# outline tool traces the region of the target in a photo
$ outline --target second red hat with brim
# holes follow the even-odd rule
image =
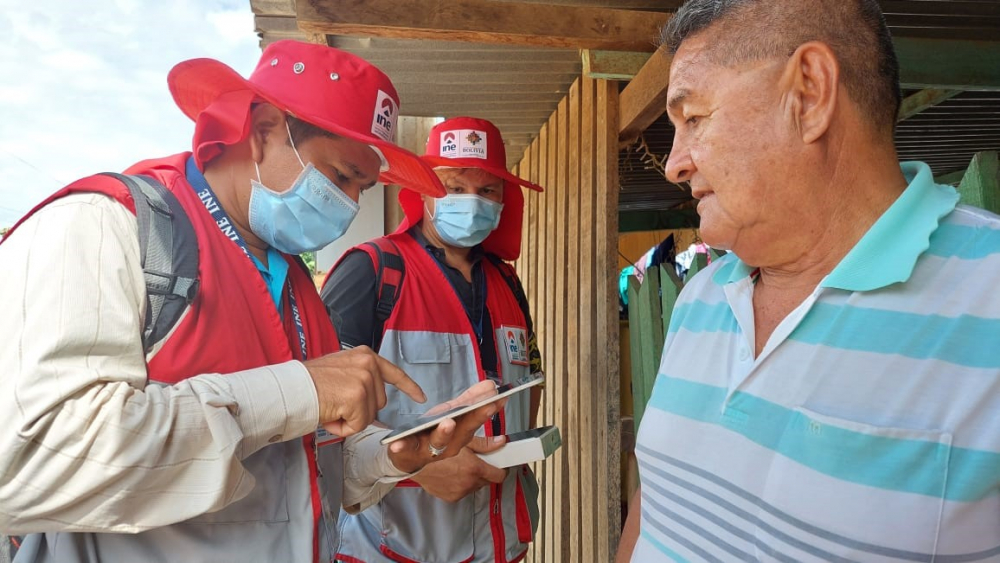
[[[506,167],[506,156],[504,143],[498,128],[487,120],[469,117],[456,117],[444,121],[431,129],[425,153],[421,159],[435,168],[480,168],[504,180],[505,185],[502,202],[504,206],[499,225],[483,243],[483,248],[505,260],[515,260],[520,256],[524,201],[524,196],[520,186],[539,192],[543,191],[542,187],[510,173]],[[419,222],[422,217],[424,207],[419,195],[413,191],[402,189],[398,196],[405,218],[399,230],[405,230]],[[416,186],[404,185],[405,188],[415,189]]]
[[[510,173],[507,169],[505,145],[500,133],[494,124],[487,120],[470,117],[457,117],[446,120],[431,129],[425,152],[421,159],[433,167],[466,168],[480,168],[504,180],[539,192],[544,191],[542,187]]]
[[[337,135],[370,145],[382,155],[384,166],[379,179],[385,183],[402,184],[437,198],[446,194],[431,166],[412,153],[394,144],[400,103],[396,91],[388,77],[377,68],[358,56],[326,46],[286,40],[272,43],[265,48],[261,60],[248,80],[226,65],[213,59],[194,59],[177,64],[168,75],[168,83],[175,102],[186,115],[197,122],[203,113],[210,112],[215,120],[234,124],[246,122],[249,114],[248,100],[265,101],[302,120]],[[232,142],[232,136],[217,142]]]

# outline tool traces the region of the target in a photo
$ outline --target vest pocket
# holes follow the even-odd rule
[[[290,445],[301,451],[301,440],[293,440],[289,442],[267,446],[243,460],[244,467],[252,474],[256,482],[254,487],[246,497],[218,511],[201,515],[183,523],[192,524],[213,523],[288,522],[286,461],[285,456],[290,454],[287,449]]]
[[[944,432],[881,427],[824,415],[798,407],[792,414],[783,434],[776,445],[777,453],[770,469],[756,515],[756,555],[760,561],[781,561],[781,555],[800,561],[836,560],[893,561],[921,554],[930,560],[935,550],[943,507],[951,449],[951,435]]]
[[[419,488],[400,487],[395,489],[380,502],[383,540],[380,550],[388,557],[396,561],[422,563],[460,563],[471,559],[474,552],[474,494],[455,503],[449,503],[439,499]]]
[[[517,537],[520,543],[526,544],[531,542],[538,527],[539,519],[538,497],[539,489],[536,479],[526,464],[518,467],[512,467],[511,471],[516,472],[515,493],[515,508]]]
[[[447,334],[429,332],[401,331],[397,333],[400,352],[403,359],[406,363],[415,365],[451,363],[451,345]]]
[[[387,331],[379,354],[393,362],[410,376],[423,390],[428,397],[425,403],[417,403],[393,387],[387,388],[388,405],[379,414],[379,420],[391,426],[411,421],[436,405],[454,398],[478,381],[478,371],[471,339],[467,335],[422,331]]]

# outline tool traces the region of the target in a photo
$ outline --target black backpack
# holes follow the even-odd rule
[[[159,182],[150,176],[106,173],[122,182],[129,189],[135,204],[141,261],[147,292],[147,312],[142,335],[143,348],[147,354],[167,337],[185,310],[195,299],[199,286],[198,276],[199,256],[197,237],[189,218],[174,194]]]
[[[405,275],[405,263],[400,254],[397,246],[388,238],[383,237],[364,243],[374,249],[374,268],[376,275],[376,290],[375,325],[373,331],[373,349],[377,351],[380,346],[385,323],[391,315],[398,299]],[[530,331],[531,319],[527,299],[522,286],[513,267],[493,254],[487,253],[486,258],[497,267],[521,307]]]

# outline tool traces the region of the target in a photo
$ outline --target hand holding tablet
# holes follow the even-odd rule
[[[420,417],[402,426],[396,428],[382,439],[381,443],[385,445],[409,436],[431,429],[447,419],[454,419],[494,402],[502,400],[516,393],[523,391],[541,383],[545,379],[539,376],[522,379],[515,384],[505,384],[498,386],[486,385],[482,383],[472,386],[464,393],[456,398],[436,406]]]

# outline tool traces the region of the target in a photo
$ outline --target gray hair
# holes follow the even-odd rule
[[[685,40],[713,28],[715,58],[721,64],[732,65],[780,56],[789,56],[801,45],[809,41],[820,41],[830,46],[840,62],[842,81],[849,96],[878,131],[892,136],[901,100],[899,85],[899,65],[888,28],[877,0],[688,0],[661,31],[660,44],[673,55]]]

